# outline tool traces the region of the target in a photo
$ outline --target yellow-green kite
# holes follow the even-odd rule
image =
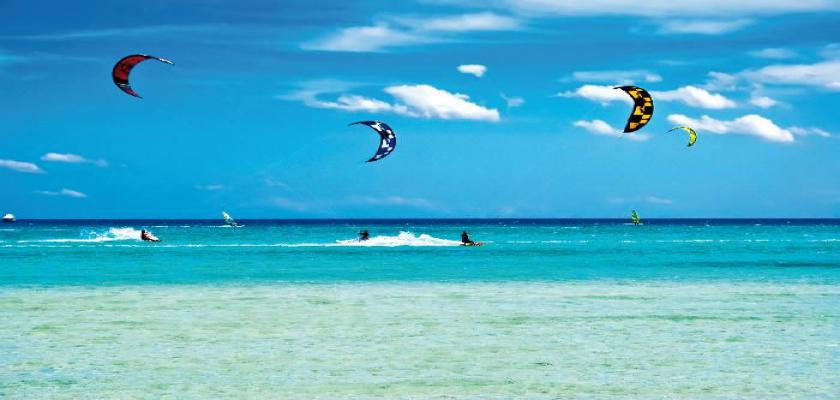
[[[681,129],[686,131],[689,135],[689,138],[688,147],[690,147],[694,145],[697,139],[697,134],[695,130],[687,126],[680,126],[672,128],[667,132],[669,132]]]

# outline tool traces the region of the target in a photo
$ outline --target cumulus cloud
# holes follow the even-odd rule
[[[772,98],[765,96],[753,95],[750,100],[750,104],[754,105],[761,108],[769,108],[775,106],[779,102]]]
[[[570,78],[576,81],[591,82],[616,82],[624,84],[628,84],[636,82],[658,82],[662,81],[661,75],[644,70],[603,70],[601,71],[580,71],[574,72]]]
[[[735,107],[735,102],[722,95],[711,93],[704,89],[693,86],[686,86],[674,90],[666,91],[653,91],[652,94],[657,101],[671,101],[680,102],[693,107],[712,109],[722,109]],[[573,91],[562,92],[557,95],[563,97],[578,97],[605,104],[616,101],[628,103],[632,103],[632,99],[624,92],[616,89],[612,86],[584,85]]]
[[[689,85],[670,91],[653,91],[652,94],[655,99],[659,101],[676,101],[694,107],[709,109],[719,109],[732,108],[736,106],[735,102],[720,94],[715,94],[701,88]]]
[[[604,105],[611,102],[624,102],[632,105],[632,100],[627,94],[622,91],[614,89],[614,86],[603,86],[586,84],[573,91],[569,91],[558,93],[557,96],[562,97],[578,97],[598,102]]]
[[[797,53],[791,49],[783,48],[766,48],[764,49],[758,50],[750,52],[750,56],[751,55],[758,58],[773,59],[786,59],[793,58],[797,57]]]
[[[794,134],[791,130],[782,128],[777,125],[772,121],[759,115],[751,114],[743,116],[733,120],[718,120],[705,115],[698,119],[691,118],[680,114],[672,114],[667,117],[668,121],[678,125],[688,125],[699,131],[721,134],[739,134],[757,137],[767,141],[781,143],[791,143],[795,141]]]
[[[574,121],[573,126],[582,128],[588,132],[593,134],[613,137],[635,141],[645,141],[649,139],[649,136],[645,134],[633,133],[625,134],[620,130],[611,126],[605,121],[596,119],[591,121],[583,120]]]
[[[469,101],[469,96],[458,93],[453,93],[427,85],[400,85],[386,88],[385,91],[403,103],[408,110],[408,115],[417,115],[427,118],[480,120],[498,122],[500,118],[498,110],[486,108]]]
[[[487,70],[486,66],[478,64],[466,64],[464,65],[459,65],[457,68],[459,72],[466,74],[470,74],[480,78],[484,75]]]
[[[306,50],[338,51],[349,52],[381,52],[395,47],[420,44],[441,42],[451,40],[453,34],[478,31],[501,31],[514,30],[520,28],[520,21],[515,18],[487,12],[426,18],[402,17],[393,18],[389,21],[367,26],[348,27],[326,36],[315,40],[303,43],[301,47]]]
[[[49,196],[63,196],[75,198],[86,198],[87,194],[71,189],[64,188],[59,191],[38,191],[38,193]]]
[[[334,101],[319,100],[318,96],[324,93],[321,89],[306,88],[286,96],[281,96],[280,99],[302,101],[305,105],[316,108],[336,109],[354,112],[361,111],[374,113],[389,112],[416,118],[451,119],[480,120],[496,122],[500,120],[500,115],[497,109],[488,108],[471,102],[468,95],[458,93],[454,93],[425,84],[418,85],[399,85],[387,87],[383,90],[394,98],[395,102],[388,102],[381,100],[362,96],[345,94],[340,96]]]
[[[16,171],[26,173],[45,173],[45,171],[35,164],[33,163],[4,159],[0,159],[0,168],[7,168]]]
[[[691,34],[714,35],[720,35],[736,31],[749,25],[753,22],[747,19],[727,20],[674,20],[664,22],[660,27],[659,32],[665,34]]]
[[[748,78],[761,83],[814,86],[826,88],[830,90],[840,90],[840,60],[829,60],[812,64],[773,65],[764,67],[754,71],[748,71],[743,74]]]
[[[512,108],[520,107],[520,106],[524,105],[525,101],[524,98],[520,97],[512,96],[514,97],[509,97],[502,93],[500,95],[503,100],[505,100],[507,107]]]
[[[78,164],[88,163],[103,167],[108,165],[107,161],[103,159],[94,160],[88,159],[82,156],[74,154],[68,153],[57,153],[51,152],[44,154],[41,158],[41,160],[51,162],[73,163]]]

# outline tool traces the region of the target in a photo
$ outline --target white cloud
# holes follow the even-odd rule
[[[383,112],[394,112],[404,114],[408,114],[407,109],[403,106],[396,106],[380,100],[356,95],[342,95],[335,101],[314,101],[309,103],[309,105],[318,108],[323,108],[336,109],[353,112],[362,111],[374,113]]]
[[[711,93],[704,89],[693,86],[687,86],[669,91],[653,91],[652,96],[658,101],[674,101],[683,103],[690,106],[711,109],[716,109],[731,108],[735,106],[734,102],[722,95]],[[616,101],[628,103],[632,103],[632,99],[626,93],[611,86],[588,85],[584,85],[572,92],[562,92],[557,95],[561,97],[579,97],[605,104]]]
[[[699,119],[695,119],[679,114],[672,114],[667,117],[668,121],[678,125],[686,125],[690,126],[699,132],[708,132],[720,134],[739,134],[753,136],[772,142],[785,143],[790,143],[794,142],[794,134],[791,130],[782,128],[777,125],[772,121],[759,115],[752,114],[746,115],[730,121],[722,120],[718,120],[705,115]]]
[[[753,95],[750,100],[751,104],[761,108],[769,108],[774,106],[778,104],[776,100],[766,96]]]
[[[412,26],[417,26],[420,30],[438,32],[458,32],[481,31],[494,31],[515,30],[521,27],[520,21],[517,19],[488,12],[448,16],[425,19],[419,19],[403,18],[397,20],[405,25]]]
[[[611,102],[622,102],[632,104],[632,100],[625,92],[616,89],[612,86],[607,86],[591,85],[587,84],[580,87],[572,92],[561,92],[556,95],[560,97],[579,97],[593,101],[599,102],[604,105]]]
[[[593,82],[616,82],[624,84],[628,84],[636,82],[658,82],[662,81],[661,75],[644,70],[604,70],[602,71],[578,71],[573,73],[571,78],[576,81]]]
[[[785,48],[767,48],[759,50],[750,52],[751,55],[758,58],[773,59],[786,59],[798,57],[795,51]]]
[[[200,190],[209,191],[217,191],[225,189],[224,185],[220,184],[209,184],[207,185],[196,185],[196,189]]]
[[[464,65],[459,65],[457,68],[459,72],[466,74],[470,74],[480,78],[484,75],[487,70],[487,66],[476,64],[466,64]]]
[[[792,127],[788,129],[795,135],[800,136],[812,136],[829,137],[833,137],[830,133],[822,129],[818,128],[810,128]]]
[[[630,15],[656,17],[661,16],[685,16],[689,17],[706,16],[723,16],[727,17],[761,15],[768,15],[836,10],[840,8],[840,4],[833,0],[741,0],[737,1],[725,0],[652,0],[641,2],[633,0],[597,0],[591,1],[569,0],[500,0],[490,1],[458,0],[459,3],[485,7],[489,3],[505,9],[528,15],[590,16],[595,15]]]
[[[740,78],[736,75],[720,72],[712,71],[708,73],[709,79],[703,86],[704,89],[712,91],[732,91],[737,89],[737,85]]]
[[[751,24],[753,22],[745,18],[736,20],[725,21],[717,20],[676,20],[664,22],[660,27],[659,32],[665,34],[692,34],[715,35],[720,35],[736,31]]]
[[[648,195],[650,196],[645,196],[644,201],[649,202],[647,203],[655,204],[668,205],[673,204],[673,201],[670,199],[654,196]]]
[[[344,28],[335,33],[313,41],[303,43],[300,47],[306,50],[340,51],[349,52],[380,52],[395,47],[420,44],[434,43],[451,40],[453,34],[478,31],[505,31],[518,29],[520,25],[519,19],[485,12],[481,13],[425,18],[399,17],[387,22],[381,22],[374,25]]]
[[[339,51],[348,52],[378,52],[390,47],[409,45],[432,42],[436,39],[411,32],[406,32],[391,28],[385,25],[353,27],[343,29],[333,35],[315,41],[304,43],[301,47],[305,50]]]
[[[408,115],[444,119],[463,119],[472,120],[499,121],[500,117],[498,110],[486,108],[469,101],[469,96],[458,93],[453,93],[430,86],[431,85],[403,85],[387,87],[385,91],[403,103],[408,111]]]
[[[496,121],[500,119],[498,110],[484,107],[469,101],[469,95],[453,93],[424,84],[416,85],[401,85],[386,87],[384,91],[394,97],[396,101],[391,103],[378,99],[348,94],[341,95],[334,101],[319,100],[318,96],[327,93],[352,87],[352,85],[344,83],[331,86],[323,83],[328,81],[315,81],[304,85],[303,89],[278,98],[285,100],[301,101],[309,107],[335,109],[353,112],[390,112],[411,117],[419,118],[458,119]]]
[[[82,156],[74,154],[68,153],[57,153],[52,152],[44,154],[41,158],[41,160],[51,162],[74,163],[80,164],[81,163],[89,163],[94,164],[101,167],[104,167],[108,165],[107,161],[103,159],[94,160],[88,159]]]
[[[28,173],[46,173],[40,167],[33,163],[18,161],[14,160],[0,159],[0,167],[5,168],[11,169],[19,172]]]
[[[593,134],[613,137],[636,141],[645,141],[650,138],[648,135],[635,133],[623,133],[618,129],[613,127],[603,120],[596,120],[591,121],[583,120],[574,121],[573,126],[579,127]]]
[[[767,66],[754,71],[748,71],[743,74],[748,78],[762,83],[773,84],[781,84],[815,86],[822,87],[832,90],[840,90],[840,60],[830,60],[811,64],[779,65]]]
[[[86,198],[87,194],[71,189],[64,188],[59,191],[39,191],[37,192],[44,195],[53,196],[63,196],[75,198]]]
[[[524,105],[525,102],[524,98],[515,96],[509,97],[502,93],[500,95],[503,100],[505,100],[507,107],[512,108],[520,107],[520,106]]]
[[[675,90],[667,91],[653,91],[652,96],[659,101],[673,101],[680,102],[693,107],[712,109],[719,109],[732,108],[736,106],[735,102],[722,95],[711,93],[704,89],[693,86],[685,86]]]
[[[389,206],[404,206],[422,208],[433,208],[433,205],[428,200],[421,198],[409,198],[401,196],[371,197],[373,196],[355,196],[350,198],[350,202],[355,203],[368,205]]]

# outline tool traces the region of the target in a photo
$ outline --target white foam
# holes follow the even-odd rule
[[[54,239],[32,240],[21,240],[17,243],[97,243],[114,241],[133,240],[140,241],[141,232],[140,231],[130,227],[123,227],[121,228],[110,228],[104,233],[91,232],[88,238],[68,239]]]
[[[459,246],[462,245],[460,241],[437,238],[431,236],[427,234],[414,235],[413,233],[404,231],[395,236],[376,236],[364,241],[360,241],[357,239],[343,240],[339,240],[335,243],[326,245],[327,246],[374,247],[396,247],[401,246],[424,247]]]

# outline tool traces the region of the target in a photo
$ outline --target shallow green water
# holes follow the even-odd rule
[[[189,398],[237,398],[270,397],[294,398],[383,397],[422,398],[568,398],[834,398],[840,391],[837,373],[840,369],[840,289],[832,285],[794,284],[663,283],[649,284],[524,282],[516,283],[382,283],[77,287],[4,289],[0,295],[0,313],[6,318],[0,328],[0,395],[12,398],[157,398],[172,395]]]

